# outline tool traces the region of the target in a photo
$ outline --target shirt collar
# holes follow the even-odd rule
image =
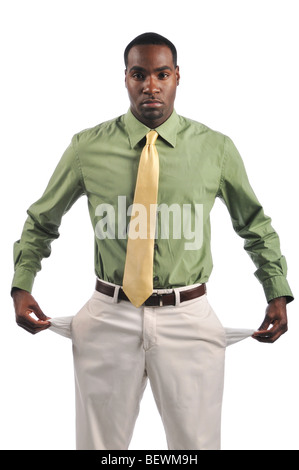
[[[146,135],[151,129],[138,120],[129,109],[124,118],[126,127],[128,132],[131,148],[134,148]],[[155,129],[161,137],[169,143],[172,147],[176,147],[176,140],[178,124],[179,119],[177,114],[175,110],[174,110],[170,117],[161,125],[156,128]]]

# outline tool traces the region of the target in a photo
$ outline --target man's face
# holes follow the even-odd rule
[[[128,61],[125,78],[125,82],[131,104],[130,108],[135,117],[146,125],[151,128],[156,128],[169,118],[173,111],[177,85],[179,84],[179,68],[174,66],[172,54],[171,50],[167,46],[161,45],[139,45],[131,48],[128,55]]]

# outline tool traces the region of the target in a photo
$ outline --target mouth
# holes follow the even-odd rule
[[[140,104],[143,106],[147,108],[152,108],[161,107],[163,104],[163,102],[159,100],[153,99],[147,99],[149,100],[145,100]]]

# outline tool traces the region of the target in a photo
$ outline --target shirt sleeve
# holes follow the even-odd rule
[[[59,227],[63,216],[80,196],[84,194],[84,184],[78,158],[75,151],[74,145],[76,136],[74,136],[70,144],[64,153],[55,170],[41,198],[31,205],[27,211],[28,216],[24,225],[20,240],[16,241],[13,248],[14,268],[15,270],[11,288],[16,287],[31,292],[36,274],[41,270],[41,263],[42,259],[50,256],[51,250],[51,242],[59,237]]]
[[[238,235],[244,239],[244,248],[254,263],[257,269],[255,275],[263,287],[266,298],[268,302],[273,299],[284,295],[289,303],[294,298],[287,280],[287,265],[285,257],[281,254],[279,236],[273,228],[271,219],[266,215],[253,190],[249,182],[243,162],[238,151],[230,138],[225,136],[223,168],[221,181],[220,185],[219,196],[225,204],[230,214],[234,229]]]

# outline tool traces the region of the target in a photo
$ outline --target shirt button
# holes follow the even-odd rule
[[[160,280],[159,279],[159,277],[158,276],[154,276],[153,280],[156,281]]]

